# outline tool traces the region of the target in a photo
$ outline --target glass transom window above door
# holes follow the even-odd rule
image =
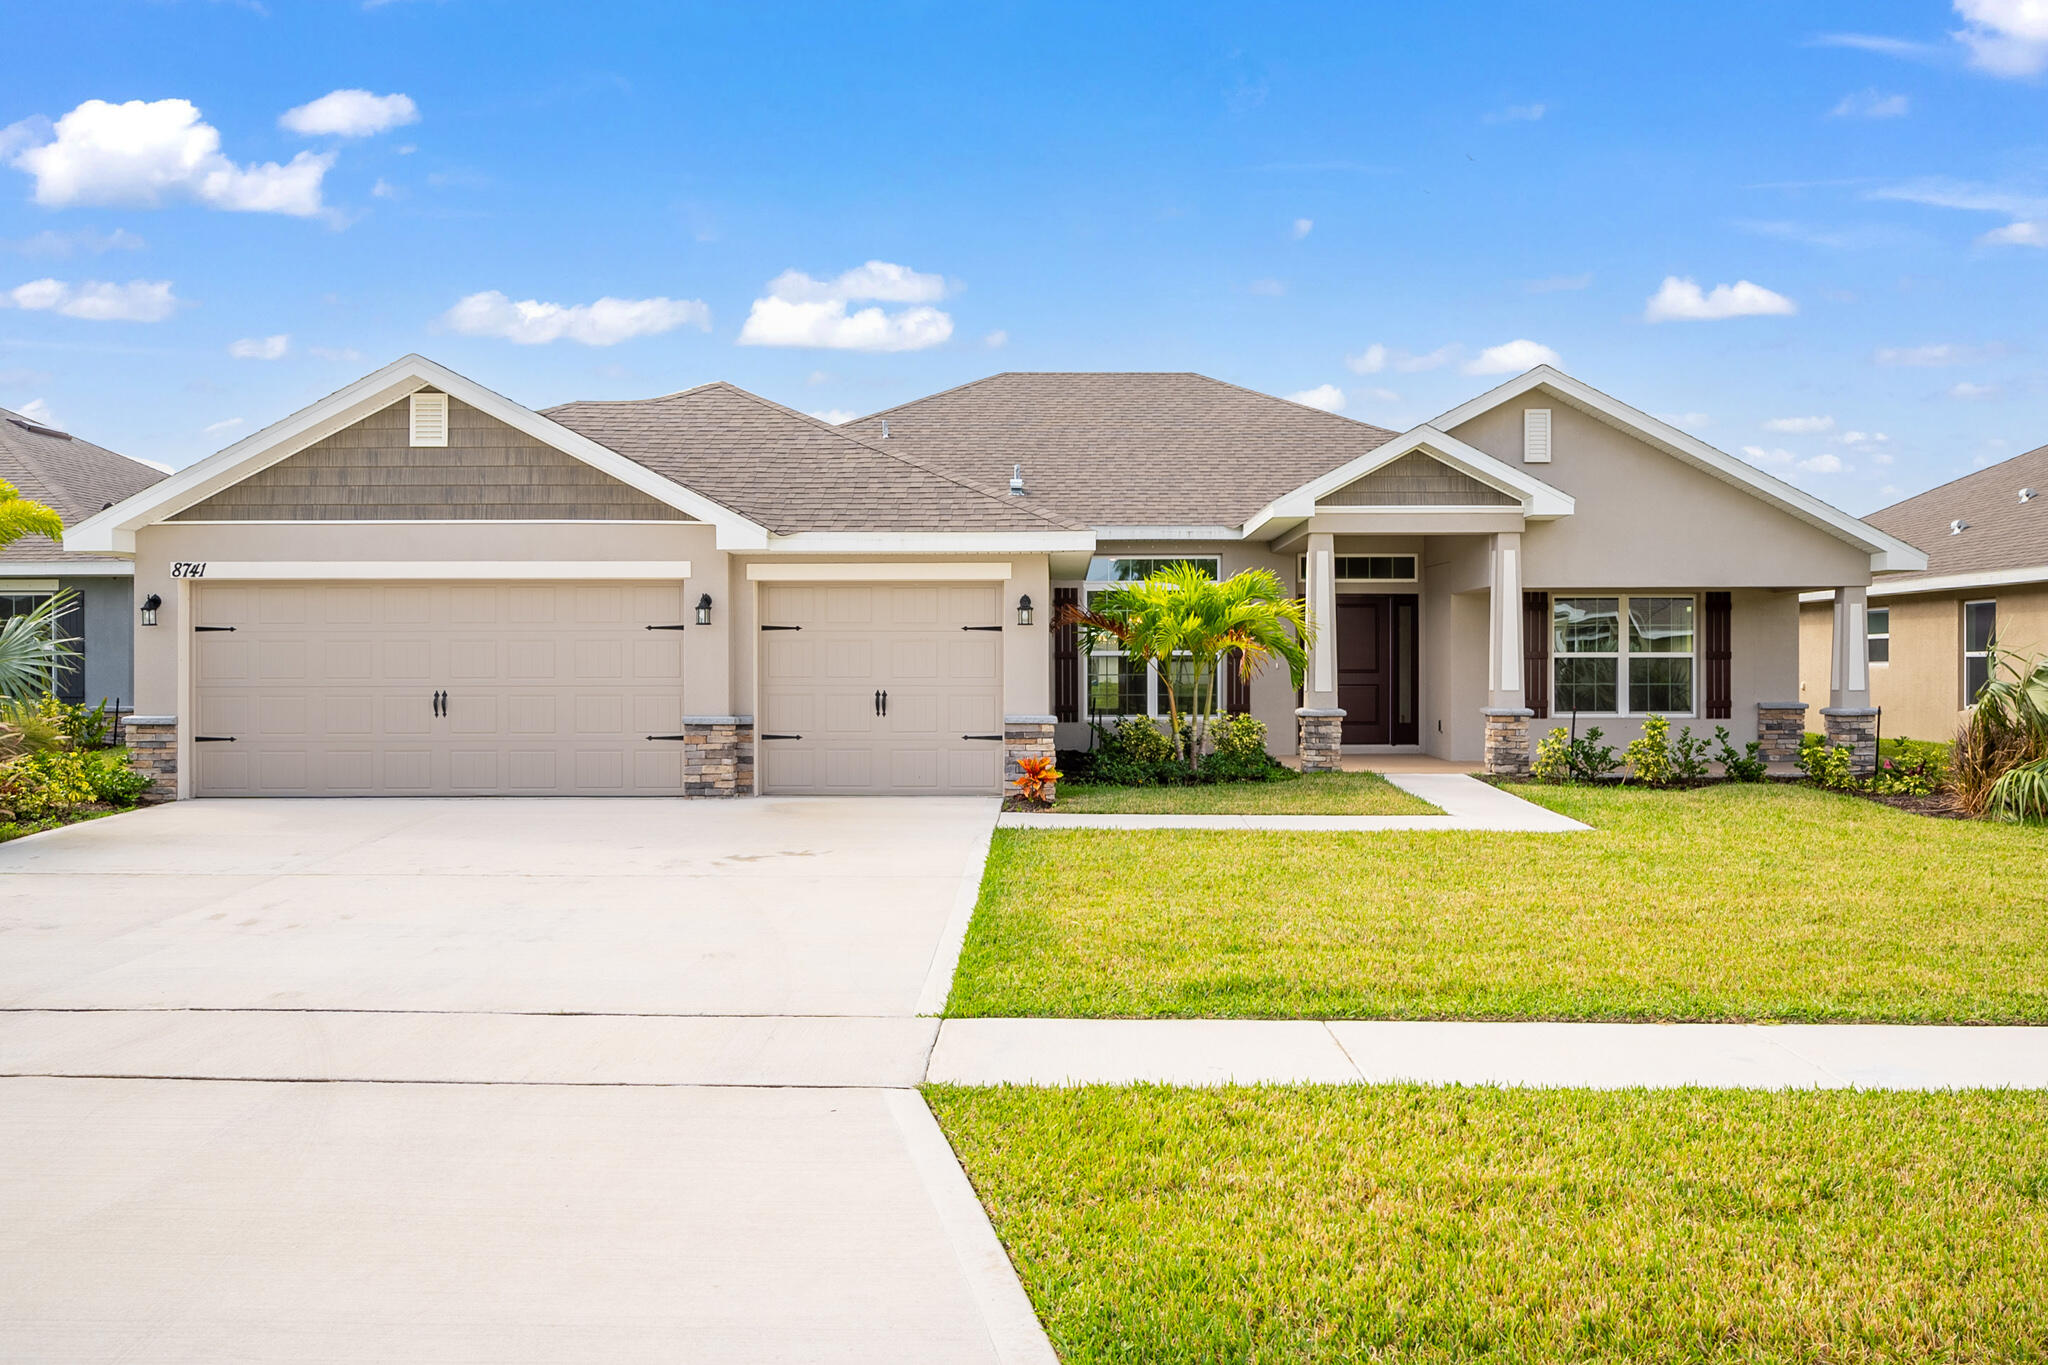
[[[1697,606],[1695,597],[1654,595],[1560,596],[1552,598],[1552,711],[1601,715],[1691,715],[1695,701]]]

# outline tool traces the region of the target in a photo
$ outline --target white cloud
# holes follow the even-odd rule
[[[1866,432],[1859,430],[1849,430],[1831,438],[1836,443],[1859,450],[1888,444],[1890,439],[1887,434],[1880,432]]]
[[[1009,336],[1006,330],[998,329],[987,334],[983,339],[984,346],[990,349],[1001,349],[1008,344]]]
[[[1264,297],[1278,297],[1286,294],[1287,286],[1283,281],[1269,277],[1264,277],[1252,280],[1247,287],[1251,294]]]
[[[1876,364],[1892,367],[1938,368],[1990,359],[2002,354],[2003,348],[1999,346],[1968,346],[1952,344],[1932,344],[1923,346],[1881,348],[1874,354]]]
[[[1840,458],[1830,453],[1822,453],[1800,462],[1797,467],[1805,472],[1831,474],[1843,472],[1846,467]]]
[[[849,410],[835,408],[818,411],[810,411],[809,415],[821,421],[834,425],[840,425],[859,417],[859,413]]]
[[[443,316],[442,325],[464,335],[504,338],[519,344],[543,344],[564,339],[592,346],[609,346],[636,337],[661,334],[689,324],[708,331],[711,321],[708,306],[699,301],[660,297],[636,300],[604,297],[590,304],[566,305],[528,300],[515,302],[501,292],[493,290],[465,296]]]
[[[1397,391],[1382,387],[1369,387],[1358,391],[1361,396],[1375,402],[1391,404],[1400,402],[1401,396]]]
[[[1296,218],[1292,223],[1291,234],[1294,239],[1299,240],[1309,236],[1313,229],[1315,223],[1311,218]]]
[[[23,310],[54,311],[65,316],[89,320],[155,322],[170,318],[180,303],[173,295],[171,282],[135,280],[125,285],[91,280],[76,285],[47,278],[20,285],[2,297]]]
[[[1910,99],[1904,94],[1885,95],[1874,89],[1867,89],[1844,96],[1830,111],[1832,117],[1847,118],[1884,119],[1902,117],[1910,113]]]
[[[33,257],[65,258],[81,253],[98,255],[115,250],[140,250],[147,244],[141,237],[124,229],[102,232],[88,228],[69,232],[46,229],[28,238],[0,243],[0,247]]]
[[[1991,74],[2003,77],[2033,76],[2048,68],[2048,0],[1954,0],[1954,9],[1967,26],[1952,35],[1969,49],[1971,64]]]
[[[239,339],[229,345],[228,352],[231,357],[242,359],[273,360],[280,359],[288,353],[290,341],[289,334],[277,334],[266,337]]]
[[[1344,392],[1334,384],[1325,383],[1316,387],[1287,395],[1289,401],[1330,412],[1341,412],[1347,403]]]
[[[1694,411],[1679,413],[1656,414],[1660,420],[1670,425],[1684,429],[1700,429],[1711,425],[1711,418],[1708,413]]]
[[[2048,248],[2048,219],[2028,221],[2018,221],[1984,234],[1978,241],[1988,245],[2012,245]]]
[[[1968,401],[1984,400],[1997,397],[2001,391],[1997,385],[1959,381],[1948,390],[1948,395],[1953,398]]]
[[[409,96],[397,93],[380,96],[362,89],[338,89],[313,101],[289,110],[278,119],[280,126],[304,136],[336,136],[348,138],[369,136],[418,121],[417,105]]]
[[[1390,368],[1398,373],[1419,373],[1439,368],[1454,361],[1460,353],[1460,348],[1453,343],[1424,354],[1416,354],[1374,342],[1360,353],[1346,357],[1345,364],[1354,372],[1360,374],[1374,374]]]
[[[1346,357],[1346,364],[1353,372],[1364,375],[1378,373],[1385,369],[1388,362],[1388,348],[1380,343],[1373,343],[1360,353]]]
[[[1798,308],[1790,299],[1746,280],[1741,280],[1732,285],[1722,284],[1705,293],[1693,279],[1667,275],[1658,292],[1647,301],[1644,319],[1653,323],[1675,320],[1720,320],[1744,316],[1795,314]]]
[[[1935,45],[1888,36],[1851,33],[1823,34],[1811,40],[1811,45],[1847,48],[1913,60],[1931,60],[1938,56],[1939,50]]]
[[[1582,290],[1589,287],[1594,278],[1591,271],[1579,274],[1554,276],[1528,281],[1524,287],[1529,292],[1539,294]]]
[[[12,164],[35,177],[34,201],[49,207],[128,204],[155,207],[167,198],[187,198],[216,209],[309,216],[322,212],[321,183],[334,155],[301,152],[288,163],[237,165],[220,152],[220,132],[200,119],[198,109],[186,99],[168,99],[147,103],[137,100],[118,105],[98,100],[85,101],[54,124],[54,140],[33,146],[13,157]]]
[[[1777,469],[1782,471],[1821,474],[1833,474],[1845,472],[1848,468],[1839,457],[1831,453],[1803,457],[1782,448],[1768,448],[1747,444],[1742,451],[1750,462],[1761,467]]]
[[[1527,104],[1510,106],[1503,110],[1486,116],[1486,122],[1496,123],[1526,121],[1531,122],[1541,120],[1547,111],[1547,105],[1540,101]]]
[[[1512,341],[1484,349],[1472,360],[1463,366],[1463,372],[1469,375],[1489,375],[1519,373],[1539,365],[1563,366],[1559,354],[1549,347],[1527,339],[1517,339]]]
[[[400,191],[380,176],[374,182],[370,192],[373,197],[386,198],[396,198],[400,196]]]
[[[307,353],[316,358],[333,362],[356,363],[364,359],[363,354],[353,348],[336,348],[315,346],[307,348]]]
[[[1815,434],[1831,431],[1835,425],[1835,419],[1831,416],[1803,416],[1796,417],[1769,419],[1763,423],[1764,429],[1774,432],[1789,434]]]
[[[1923,177],[1917,179],[1874,189],[1866,196],[1871,199],[1905,202],[1958,210],[1998,213],[2017,218],[2048,216],[2048,196],[2003,185],[1961,180],[1945,177]]]
[[[58,430],[62,429],[56,415],[44,399],[39,398],[28,401],[17,410],[18,414],[33,423]]]
[[[737,341],[742,345],[806,347],[882,352],[920,350],[948,341],[954,328],[950,315],[930,305],[949,292],[943,277],[880,261],[870,261],[827,282],[792,269],[770,281],[767,296],[754,300]],[[893,313],[873,305],[848,312],[849,301],[915,304]]]
[[[212,423],[202,428],[202,434],[209,435],[218,435],[232,430],[239,427],[245,423],[245,419],[241,417],[234,417]]]

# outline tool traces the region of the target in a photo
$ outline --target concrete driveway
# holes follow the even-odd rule
[[[92,823],[0,847],[0,1222],[0,1336],[11,1358],[63,1360],[1050,1360],[1050,1352],[970,1190],[916,1093],[936,1024],[915,1014],[942,984],[995,814],[994,801],[769,800],[736,802],[462,801],[191,802]]]

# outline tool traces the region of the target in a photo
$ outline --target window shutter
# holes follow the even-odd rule
[[[1705,600],[1704,642],[1706,719],[1727,719],[1732,717],[1732,593],[1722,592],[1707,592]]]
[[[1226,708],[1229,714],[1236,715],[1249,714],[1251,707],[1249,678],[1244,670],[1241,655],[1232,652],[1225,661],[1225,688]]]
[[[1523,672],[1525,703],[1533,712],[1536,718],[1547,718],[1549,714],[1549,691],[1548,648],[1550,628],[1548,594],[1538,591],[1524,592],[1524,620],[1523,625],[1524,657]]]
[[[1524,463],[1551,463],[1551,410],[1546,408],[1524,409]]]
[[[410,420],[410,444],[414,447],[445,447],[448,443],[448,394],[436,392],[417,392],[411,395]]]
[[[1080,685],[1080,662],[1078,648],[1078,626],[1059,623],[1069,610],[1078,606],[1079,590],[1070,586],[1053,589],[1054,623],[1052,630],[1054,658],[1054,713],[1057,720],[1067,722],[1078,721],[1078,697]]]

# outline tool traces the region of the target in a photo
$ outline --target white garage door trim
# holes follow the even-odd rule
[[[766,564],[750,564],[747,569],[747,579],[759,582],[796,582],[1001,581],[1013,577],[1010,562],[986,561],[967,561],[954,563],[936,562],[897,563],[878,562]]]
[[[618,581],[682,579],[692,576],[690,561],[245,561],[201,561],[181,561],[173,565],[173,576],[180,579],[258,581],[359,581],[363,580],[420,581],[484,580],[489,581],[547,580]]]

